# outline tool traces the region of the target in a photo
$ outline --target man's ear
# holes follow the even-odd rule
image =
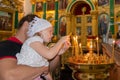
[[[24,27],[24,28],[28,29],[29,23],[28,21],[25,21],[23,25]]]

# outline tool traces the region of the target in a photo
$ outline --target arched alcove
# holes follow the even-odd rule
[[[69,13],[70,13],[74,6],[75,5],[81,3],[79,4],[85,3],[85,5],[88,4],[89,5],[91,10],[95,10],[95,6],[93,2],[90,0],[78,0],[80,1],[76,0],[72,0],[74,1],[71,1],[71,3],[69,3],[66,9],[66,12]]]
[[[72,12],[72,14],[77,15],[82,15],[83,13],[83,9],[87,9],[85,10],[85,14],[90,14],[91,8],[89,4],[84,1],[79,1],[75,3],[71,8],[70,12]]]

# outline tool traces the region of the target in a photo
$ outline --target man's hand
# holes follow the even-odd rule
[[[40,75],[45,76],[49,73],[49,67],[48,66],[44,67],[46,66],[41,67],[43,68],[43,73]]]

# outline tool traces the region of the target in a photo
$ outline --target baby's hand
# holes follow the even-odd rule
[[[60,40],[62,43],[63,45],[65,42],[69,42],[70,40],[70,36],[65,36],[60,39]]]
[[[65,42],[64,43],[59,52],[58,55],[62,55],[71,45],[70,41],[69,40]]]
[[[66,50],[71,46],[71,45],[70,41],[68,41],[64,43],[63,49]]]

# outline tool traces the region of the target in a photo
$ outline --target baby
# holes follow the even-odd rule
[[[48,48],[44,43],[49,43],[51,40],[53,36],[53,28],[50,22],[46,21],[48,20],[41,19],[37,17],[35,17],[34,20],[32,20],[29,24],[29,28],[27,34],[29,36],[27,40],[24,43],[21,49],[20,54],[19,52],[16,56],[18,60],[18,64],[23,64],[28,65],[33,67],[48,66],[49,66],[49,64],[48,60],[50,60],[54,58],[55,56],[63,54],[70,46],[71,45],[69,39],[70,41],[70,37],[69,36],[65,36],[60,39],[52,48]],[[48,80],[52,80],[52,78],[49,72],[47,75],[45,75],[43,74],[45,79]],[[39,77],[35,78],[33,79],[35,80],[41,80],[41,78]]]

